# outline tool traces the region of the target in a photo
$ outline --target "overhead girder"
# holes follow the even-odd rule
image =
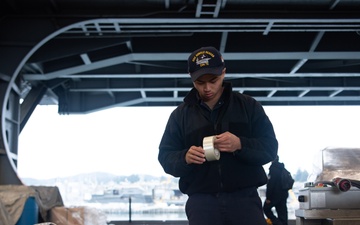
[[[264,104],[275,105],[303,104],[308,105],[335,104],[360,104],[359,95],[359,77],[360,47],[351,43],[360,43],[356,40],[360,27],[360,19],[354,16],[339,14],[325,19],[313,18],[304,15],[299,18],[277,18],[274,14],[266,18],[255,19],[247,17],[235,19],[229,13],[228,18],[196,19],[143,18],[139,19],[110,18],[90,19],[86,16],[78,17],[45,16],[7,17],[0,20],[0,31],[7,31],[0,36],[0,76],[1,118],[0,165],[1,171],[0,184],[9,184],[22,183],[16,175],[18,136],[36,105],[49,98],[52,104],[59,104],[59,114],[78,113],[86,113],[116,106],[156,105],[161,106],[179,104],[192,84],[186,73],[186,58],[192,48],[203,42],[201,38],[211,36],[206,43],[215,44],[223,53],[228,68],[227,79],[231,79],[235,85],[233,90],[252,95]],[[235,44],[240,38],[239,33],[243,34],[258,33],[257,38],[272,37],[286,33],[293,38],[302,34],[304,41],[295,46],[289,45],[286,51],[273,51],[277,47],[265,42],[266,50],[252,52],[250,47],[246,45],[239,46]],[[355,34],[346,36],[345,50],[335,48],[330,51],[324,48],[324,42],[331,41],[328,37],[338,34]],[[231,68],[240,63],[247,70],[246,64],[255,64],[261,62],[268,66],[253,72],[238,72]],[[172,37],[179,41],[172,44],[153,45],[146,43],[158,38]],[[288,66],[280,72],[262,72],[270,67],[277,61],[283,62]],[[117,72],[111,71],[107,73],[107,69],[118,66],[122,68]],[[192,43],[187,40],[199,37],[200,41]],[[219,4],[212,15],[218,17]],[[180,45],[181,40],[186,40],[187,47]],[[67,41],[76,39],[80,40],[76,44]],[[332,68],[342,67],[347,69],[339,71]],[[327,80],[322,86],[318,79]],[[184,49],[179,50],[174,47],[178,44]],[[68,46],[53,45],[62,42]],[[319,65],[328,71],[319,71]],[[103,52],[114,48],[117,51]],[[160,68],[165,70],[156,73]],[[30,89],[24,91],[25,86]]]

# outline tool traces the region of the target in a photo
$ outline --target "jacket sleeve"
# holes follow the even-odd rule
[[[261,104],[254,99],[250,97],[247,98],[246,108],[248,115],[251,134],[247,136],[243,136],[239,137],[241,141],[242,149],[235,151],[235,155],[241,160],[243,160],[247,163],[255,165],[264,165],[274,160],[277,154],[278,150],[278,144],[272,124],[270,120],[266,114]]]
[[[165,172],[176,177],[185,176],[190,173],[194,166],[192,165],[188,165],[185,160],[185,155],[188,150],[183,144],[182,131],[179,125],[179,120],[177,117],[176,109],[170,116],[168,121],[160,143],[159,148],[158,160],[163,168]]]
[[[268,182],[266,186],[266,199],[273,200],[274,198],[275,189],[276,185],[276,179],[273,175],[272,178],[271,176],[269,180],[268,178]]]

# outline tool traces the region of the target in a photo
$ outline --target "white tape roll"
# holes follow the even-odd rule
[[[203,137],[203,148],[205,151],[205,156],[207,161],[212,161],[219,160],[220,158],[220,154],[219,150],[217,150],[214,146],[214,141],[216,137],[214,136]]]

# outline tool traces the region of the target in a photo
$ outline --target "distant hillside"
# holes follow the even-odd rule
[[[158,180],[158,181],[170,179],[164,176],[159,177],[151,175],[137,174],[130,175],[126,176],[122,175],[120,176],[109,173],[103,172],[95,172],[93,173],[85,173],[67,177],[63,177],[47,179],[22,178],[23,183],[27,185],[42,185],[46,186],[53,185],[56,183],[61,182],[92,182],[97,181],[95,182],[102,183],[115,182],[117,183],[126,181],[132,183],[140,181],[145,181],[143,182]],[[175,179],[177,178],[172,178]]]

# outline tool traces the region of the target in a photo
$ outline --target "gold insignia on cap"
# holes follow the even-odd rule
[[[196,64],[201,67],[206,66],[210,65],[209,64],[209,60],[211,60],[211,58],[214,58],[214,54],[208,51],[201,51],[197,53],[194,57],[192,61],[196,61]]]

